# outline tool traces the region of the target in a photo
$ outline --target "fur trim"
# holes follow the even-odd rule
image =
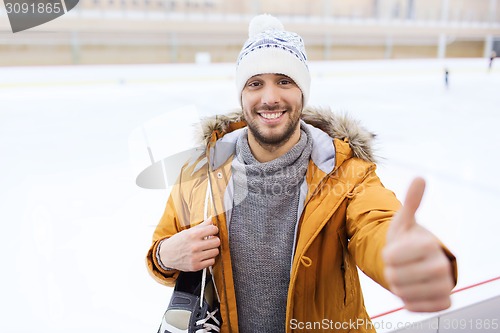
[[[330,108],[306,107],[303,111],[301,118],[307,123],[327,133],[330,137],[348,141],[354,156],[370,162],[375,162],[376,159],[372,145],[376,135],[368,131],[360,125],[359,121],[352,118],[347,114],[336,114],[332,112]],[[227,133],[231,123],[235,123],[245,121],[241,109],[224,115],[219,115],[202,119],[202,131],[199,138],[200,142],[208,143],[213,132],[217,131],[222,134]]]
[[[304,109],[302,116],[302,118],[305,122],[326,132],[330,137],[342,140],[347,139],[352,150],[354,156],[373,163],[376,160],[373,149],[373,140],[376,135],[362,127],[359,121],[352,118],[347,113],[339,114],[335,114],[328,108],[313,108],[309,107]]]
[[[228,133],[229,124],[244,121],[242,113],[240,109],[239,111],[234,111],[224,115],[217,115],[209,117],[202,119],[201,124],[202,132],[198,134],[197,140],[204,145],[206,145],[210,139],[214,131],[217,131],[222,134]]]

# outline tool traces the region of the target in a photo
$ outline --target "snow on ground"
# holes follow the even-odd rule
[[[233,65],[185,65],[44,67],[0,68],[0,201],[2,282],[0,308],[4,315],[0,325],[1,332],[111,332],[131,333],[155,331],[168,301],[170,290],[154,282],[145,269],[144,258],[154,228],[163,210],[166,197],[165,190],[146,190],[135,186],[135,178],[145,162],[146,148],[141,152],[133,134],[152,119],[165,119],[165,146],[175,150],[183,135],[192,136],[192,119],[230,110],[238,105],[233,82]],[[310,66],[313,78],[310,104],[328,106],[338,112],[348,112],[377,135],[378,173],[384,183],[402,199],[412,178],[419,175],[428,181],[427,191],[418,216],[420,223],[438,235],[457,256],[459,264],[459,288],[500,276],[496,255],[499,251],[499,219],[496,210],[500,201],[500,177],[498,172],[500,140],[500,69],[488,73],[485,59],[437,60],[363,61],[314,62]],[[370,314],[375,315],[399,307],[400,301],[363,276],[366,304]],[[499,283],[489,288],[453,296],[456,307],[500,294]],[[186,107],[198,110],[198,116],[186,115],[175,111]],[[444,87],[444,67],[450,70],[450,87]],[[408,313],[398,312],[390,320],[406,318]]]

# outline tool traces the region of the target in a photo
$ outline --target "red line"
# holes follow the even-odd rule
[[[403,307],[399,307],[401,308],[398,308],[382,313],[371,317],[371,319],[375,319],[380,317],[385,316],[392,313],[397,312],[405,308]]]
[[[469,289],[485,284],[498,280],[500,280],[500,276],[487,280],[481,282],[468,286],[452,291],[452,294],[456,293]]]
[[[497,280],[500,280],[500,276],[487,280],[471,285],[458,289],[452,291],[451,294],[453,294],[467,290],[484,284],[490,283]],[[385,316],[389,314],[397,312],[404,309],[404,307],[401,307],[394,309],[371,317],[371,319],[374,319]]]

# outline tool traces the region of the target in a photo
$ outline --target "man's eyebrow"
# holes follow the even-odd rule
[[[281,78],[284,78],[294,81],[292,78],[284,74],[275,74]]]
[[[263,75],[261,74],[257,74],[252,76],[248,79],[250,80],[251,79],[259,78]]]
[[[290,81],[294,84],[296,85],[296,84],[295,80],[294,80],[288,76],[286,75],[279,75],[279,78],[280,80],[285,79]]]

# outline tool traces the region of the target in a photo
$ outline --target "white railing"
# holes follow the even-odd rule
[[[479,331],[496,332],[500,331],[500,276],[493,278],[460,288],[454,290],[452,294],[452,299],[454,304],[451,309],[435,314],[420,314],[408,312],[402,307],[397,308],[372,316],[373,325],[377,330],[377,332],[419,332],[423,333],[430,332],[436,333],[447,332],[468,332]]]
[[[303,0],[274,1],[256,0],[243,0],[239,1],[229,0],[80,0],[76,7],[72,10],[73,14],[97,16],[106,18],[111,16],[131,18],[157,16],[175,16],[186,17],[195,16],[205,18],[215,16],[228,16],[245,17],[264,12],[272,13],[278,16],[293,19],[304,17],[311,20],[322,20],[326,19],[354,21],[374,20],[387,21],[418,22],[491,23],[500,23],[500,0],[470,0],[466,1],[450,0],[433,1],[399,0],[361,0],[355,1],[327,0],[316,0],[305,6]],[[0,16],[6,15],[4,6],[0,5]]]

